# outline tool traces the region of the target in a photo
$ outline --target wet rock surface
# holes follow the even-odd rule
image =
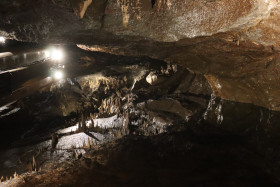
[[[125,185],[129,186],[150,185],[164,186],[173,185],[242,185],[274,185],[279,184],[278,144],[279,134],[278,122],[280,117],[279,113],[249,104],[226,101],[216,96],[206,78],[200,75],[189,71],[180,66],[144,57],[128,57],[86,52],[76,48],[72,48],[73,53],[65,68],[66,75],[70,75],[61,80],[53,82],[26,97],[22,98],[15,102],[0,109],[1,139],[0,175],[3,175],[2,186],[83,186],[96,185],[111,186]],[[151,72],[165,81],[152,85],[146,81]]]

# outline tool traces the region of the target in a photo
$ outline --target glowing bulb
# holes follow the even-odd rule
[[[5,39],[6,40],[3,36],[0,36],[0,43],[5,43]]]
[[[57,70],[57,71],[54,72],[54,78],[58,80],[59,80],[63,78],[63,74],[62,71]]]
[[[56,61],[61,61],[63,57],[63,54],[61,50],[55,49],[52,51],[51,58]]]

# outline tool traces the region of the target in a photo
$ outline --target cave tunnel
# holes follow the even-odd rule
[[[280,186],[280,181],[280,48],[280,1],[273,0],[116,0],[0,0],[0,186],[22,187],[41,186],[221,186]]]

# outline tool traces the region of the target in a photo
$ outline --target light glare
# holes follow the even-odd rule
[[[5,39],[6,40],[3,36],[0,36],[0,43],[5,43]]]
[[[48,58],[50,57],[50,52],[48,51],[43,52],[45,53],[45,57]]]
[[[54,49],[50,49],[45,51],[44,50],[45,58],[50,58],[51,60],[58,61],[62,61],[64,56],[63,53],[64,52],[60,49],[52,48]]]
[[[63,73],[60,71],[58,70],[54,72],[54,78],[57,80],[59,80],[63,78]]]
[[[54,49],[51,55],[51,57],[52,59],[57,61],[61,61],[63,57],[63,54],[61,50],[55,49]]]

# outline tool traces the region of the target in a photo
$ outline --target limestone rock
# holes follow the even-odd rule
[[[83,18],[85,14],[87,9],[90,5],[92,2],[92,0],[72,0],[71,2],[73,3],[71,4],[75,6],[73,8],[75,13],[79,18]]]
[[[179,116],[185,120],[189,120],[187,119],[192,115],[192,111],[189,110],[183,107],[178,101],[171,99],[163,99],[161,100],[149,100],[146,105],[148,109],[157,111],[161,111],[173,113]]]

